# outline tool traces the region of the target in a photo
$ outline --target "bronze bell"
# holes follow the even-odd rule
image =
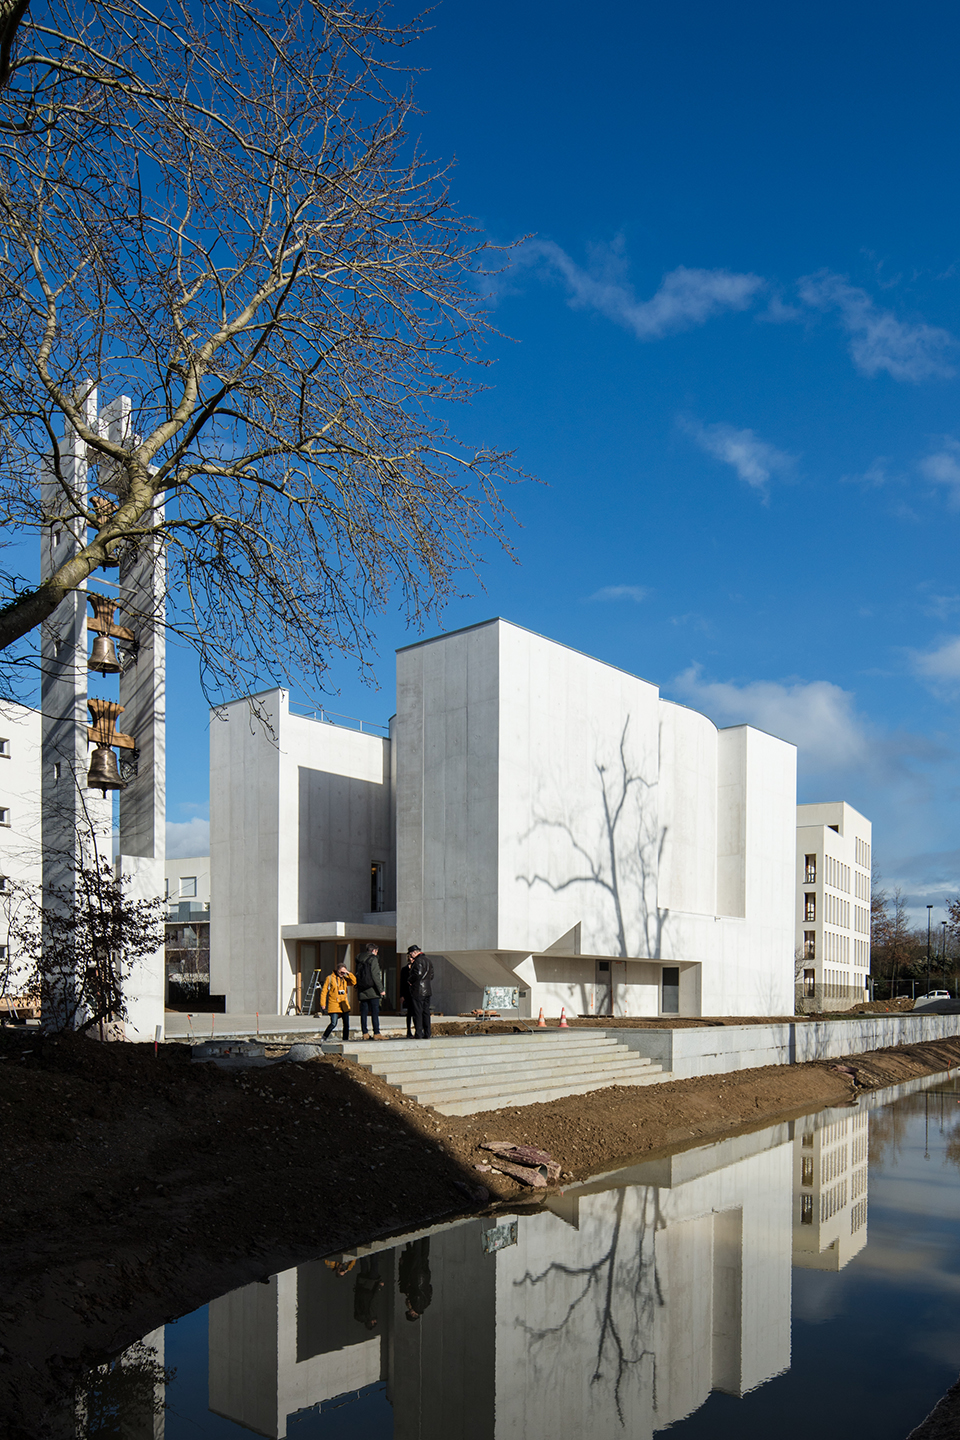
[[[88,661],[88,669],[100,672],[104,674],[117,674],[121,672],[121,666],[119,662],[114,641],[112,636],[101,634],[95,636],[91,652]]]
[[[87,781],[88,788],[99,788],[105,797],[107,789],[119,789],[126,788],[125,782],[121,779],[114,750],[110,746],[96,745],[93,751]]]

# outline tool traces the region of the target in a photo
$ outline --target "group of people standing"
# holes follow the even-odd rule
[[[335,1029],[338,1016],[342,1019],[342,1039],[349,1039],[350,987],[357,986],[360,1008],[361,1032],[365,1040],[380,1040],[380,1004],[386,994],[378,944],[370,943],[358,958],[356,974],[352,973],[345,964],[341,964],[326,979],[321,991],[320,1006],[329,1019],[322,1038],[327,1040]],[[400,972],[400,1005],[407,1015],[407,1038],[431,1039],[431,1016],[430,1005],[432,993],[433,964],[417,944],[408,947],[405,963]],[[373,1032],[368,1034],[368,1019]]]
[[[429,1258],[429,1237],[424,1237],[407,1243],[400,1255],[397,1276],[398,1288],[405,1300],[405,1318],[411,1322],[418,1321],[433,1299]],[[375,1330],[379,1323],[378,1295],[385,1285],[380,1273],[380,1255],[376,1254],[360,1260],[354,1288],[354,1317],[369,1330]],[[345,1277],[357,1265],[355,1260],[327,1259],[324,1264],[340,1278]]]

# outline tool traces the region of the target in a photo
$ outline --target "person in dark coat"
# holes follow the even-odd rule
[[[364,1039],[380,1039],[380,1002],[385,996],[382,971],[378,956],[378,945],[371,943],[359,956],[356,969],[362,1035]],[[372,1023],[373,1036],[367,1034],[368,1014]]]
[[[379,1321],[379,1316],[375,1313],[377,1296],[384,1283],[379,1274],[378,1257],[372,1256],[361,1259],[354,1289],[354,1318],[369,1330],[375,1329]]]
[[[406,1011],[406,1038],[413,1038],[414,1033],[413,1016],[410,988],[410,973],[412,965],[412,956],[408,953],[405,964],[401,967],[399,984],[400,996],[400,1007]]]
[[[407,953],[410,963],[409,984],[416,1039],[431,1038],[430,1004],[432,992],[433,965],[417,944],[408,947]]]
[[[412,1322],[418,1320],[433,1299],[429,1261],[429,1237],[406,1243],[400,1257],[398,1271],[399,1289],[406,1299],[406,1319]]]

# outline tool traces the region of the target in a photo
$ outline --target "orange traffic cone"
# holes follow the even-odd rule
[[[568,1023],[565,1017],[565,1007],[562,1007],[560,1020],[559,1024],[559,1028],[569,1028]]]
[[[536,1028],[547,1028],[546,1023],[544,1018],[543,1007],[540,1008],[538,1023]]]

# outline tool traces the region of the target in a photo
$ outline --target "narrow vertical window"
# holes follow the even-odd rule
[[[384,867],[382,863],[374,862],[371,865],[370,890],[370,912],[380,912],[384,909],[383,876]]]

